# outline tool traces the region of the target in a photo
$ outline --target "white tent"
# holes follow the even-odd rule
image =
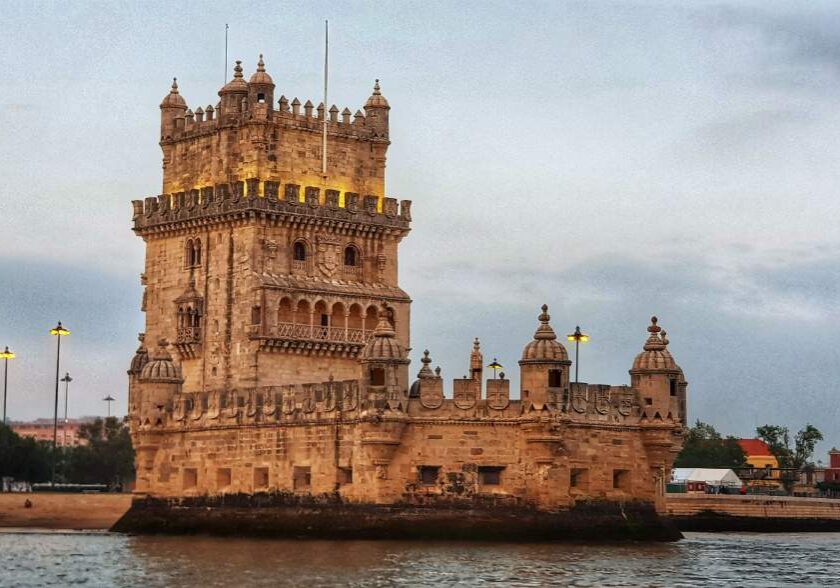
[[[690,468],[674,468],[672,471],[672,483],[696,483],[701,482],[711,486],[720,486],[739,487],[743,485],[739,477],[730,469]]]

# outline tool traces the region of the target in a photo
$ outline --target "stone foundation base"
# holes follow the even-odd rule
[[[712,512],[706,512],[690,516],[669,517],[681,531],[692,532],[740,532],[773,533],[828,532],[840,532],[840,520],[834,519],[808,518],[767,517],[763,516],[734,516]]]
[[[355,504],[343,503],[332,497],[317,498],[283,494],[260,494],[163,500],[150,498],[135,499],[130,509],[113,527],[111,531],[147,534],[201,534],[324,539],[413,539],[518,541],[675,541],[683,537],[670,520],[658,516],[652,504],[636,501],[621,503],[604,501],[581,503],[570,509],[553,512],[545,512],[519,507],[468,504],[423,506]]]

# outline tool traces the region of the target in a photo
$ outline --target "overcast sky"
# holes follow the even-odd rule
[[[690,418],[711,422],[724,433],[749,436],[757,424],[782,423],[796,430],[811,421],[827,435],[820,452],[840,443],[840,311],[840,238],[837,227],[840,210],[840,5],[836,2],[455,2],[77,3],[2,2],[0,49],[0,345],[10,345],[20,356],[10,365],[10,418],[52,416],[55,341],[46,333],[59,318],[74,331],[64,342],[62,369],[72,373],[70,414],[103,414],[105,394],[116,396],[118,413],[126,411],[126,371],[142,326],[139,279],[143,266],[143,243],[130,231],[131,200],[160,192],[159,104],[175,75],[191,107],[215,103],[224,75],[224,24],[230,23],[230,61],[241,58],[249,75],[261,51],[280,94],[320,101],[323,18],[331,19],[331,100],[354,111],[363,105],[377,76],[392,107],[387,193],[414,202],[414,228],[401,249],[401,285],[413,298],[413,373],[419,370],[419,352],[428,347],[447,380],[465,374],[473,336],[480,336],[487,361],[496,356],[515,380],[520,350],[532,337],[541,303],[549,303],[553,326],[562,336],[579,324],[593,339],[582,351],[581,381],[626,384],[633,357],[642,348],[650,315],[657,313],[689,382]]]

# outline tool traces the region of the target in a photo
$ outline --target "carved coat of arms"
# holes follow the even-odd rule
[[[579,413],[583,413],[587,411],[588,398],[587,397],[587,392],[583,389],[577,387],[573,389],[572,394],[571,405],[574,411]]]
[[[492,385],[488,384],[487,389],[487,403],[490,408],[497,410],[504,410],[509,404],[509,390],[498,385]]]
[[[340,265],[341,243],[329,237],[320,235],[316,239],[317,247],[317,266],[320,272],[327,277],[332,277]]]

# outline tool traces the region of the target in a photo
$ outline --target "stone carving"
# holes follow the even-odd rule
[[[579,413],[585,413],[587,410],[588,399],[586,390],[577,387],[573,389],[572,394],[571,405],[573,410]]]
[[[341,260],[341,243],[337,240],[325,235],[319,235],[316,240],[317,246],[317,266],[320,272],[327,277],[332,277],[338,268]]]
[[[474,380],[464,378],[459,380],[454,380],[454,403],[456,407],[466,410],[475,407],[477,400],[477,393],[476,384]]]

